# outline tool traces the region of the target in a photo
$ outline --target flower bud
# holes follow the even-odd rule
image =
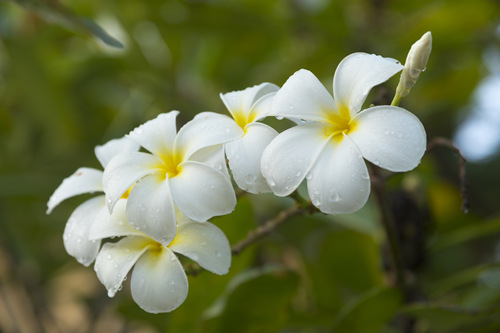
[[[421,72],[425,69],[432,47],[432,37],[431,32],[426,32],[418,41],[413,44],[408,54],[406,61],[396,93],[401,97],[407,96],[409,92],[416,82]]]

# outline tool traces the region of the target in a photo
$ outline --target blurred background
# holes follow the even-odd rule
[[[500,1],[488,0],[357,0],[347,1],[307,0],[148,0],[96,1],[0,0],[0,332],[399,332],[398,317],[412,318],[411,332],[500,332],[500,88]],[[63,179],[82,166],[100,168],[93,151],[95,146],[122,135],[162,112],[181,110],[181,124],[203,110],[227,113],[218,93],[242,89],[266,81],[281,85],[297,70],[304,67],[315,73],[330,91],[336,65],[348,54],[359,51],[378,54],[404,61],[411,45],[427,31],[433,32],[433,48],[427,68],[408,97],[400,105],[416,114],[424,124],[430,141],[437,136],[453,140],[467,159],[470,212],[463,214],[457,153],[447,148],[433,148],[414,171],[391,177],[388,183],[406,262],[415,293],[412,303],[406,305],[385,272],[383,240],[377,208],[372,199],[360,212],[347,216],[315,215],[292,219],[233,259],[230,274],[220,277],[207,272],[189,278],[190,294],[183,305],[170,314],[151,315],[141,310],[132,300],[127,286],[110,300],[91,267],[83,267],[64,251],[62,235],[68,216],[87,196],[69,199],[46,216],[46,202]],[[293,204],[292,200],[265,195],[241,195],[235,213],[213,220],[234,244],[257,226]],[[368,102],[385,93],[391,98],[399,77],[395,77],[382,86],[374,89]],[[106,45],[115,43],[104,31],[124,45],[122,49]],[[286,122],[269,119],[280,130]],[[103,31],[81,17],[95,21]]]

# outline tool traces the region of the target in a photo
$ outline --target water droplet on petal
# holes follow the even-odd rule
[[[220,258],[222,255],[220,251],[216,251],[216,253],[215,251],[216,257]]]
[[[321,206],[321,202],[318,198],[314,198],[313,200],[312,198],[312,202],[315,207],[319,208]]]
[[[109,254],[105,257],[109,260],[112,260],[112,258],[111,254]]]
[[[170,256],[170,261],[172,262],[176,260],[177,259],[174,253],[171,253]]]

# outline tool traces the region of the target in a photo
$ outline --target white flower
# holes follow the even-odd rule
[[[269,83],[264,83],[257,86],[251,87],[244,90],[221,94],[220,96],[233,118],[236,130],[240,132],[241,138],[225,143],[226,156],[236,184],[242,189],[251,193],[262,193],[271,191],[266,181],[263,177],[260,170],[260,160],[264,149],[274,137],[278,134],[274,129],[267,125],[257,121],[267,116],[274,93],[280,89],[277,86]]]
[[[426,32],[418,41],[413,44],[407,56],[404,68],[401,75],[400,81],[397,87],[396,94],[399,98],[407,96],[418,79],[421,72],[425,70],[432,48],[432,37],[431,32]]]
[[[240,133],[235,130],[230,117],[210,112],[200,113],[177,132],[176,127],[177,110],[159,116],[133,130],[128,136],[150,152],[129,152],[116,155],[104,169],[103,183],[107,207],[112,211],[115,204],[123,195],[129,192],[127,204],[127,218],[131,225],[164,245],[168,244],[170,236],[175,233],[176,225],[175,206],[191,219],[197,221],[205,221],[213,216],[231,213],[236,203],[235,193],[226,170],[223,148],[221,144],[239,137]]]
[[[104,220],[109,219],[109,212],[105,205],[105,199],[104,195],[100,195],[86,201],[76,208],[70,217],[66,225],[63,236],[64,245],[67,252],[83,265],[88,266],[94,261],[100,246],[100,241],[93,240],[89,240],[88,235],[92,224],[99,223]],[[69,198],[80,194],[98,192],[102,192],[102,171],[96,169],[83,167],[78,169],[74,174],[64,180],[49,199],[47,213],[48,214],[60,203]],[[95,153],[102,166],[105,167],[111,158],[118,153],[126,151],[136,151],[140,148],[135,142],[127,138],[122,138],[109,141],[104,145],[95,147]]]
[[[174,252],[181,254],[199,263],[201,267],[220,275],[227,273],[231,262],[231,251],[229,243],[223,232],[214,225],[208,222],[195,222],[188,219],[181,213],[177,212],[178,224],[177,233],[164,244],[159,243],[129,226],[124,219],[125,215],[125,199],[120,199],[114,209],[113,218],[100,225],[93,228],[91,238],[105,238],[115,234],[122,237],[128,228],[130,234],[115,243],[108,243],[104,244],[96,259],[95,270],[99,279],[108,290],[108,296],[113,297],[120,288],[128,273],[134,265],[131,277],[131,291],[133,299],[144,310],[152,313],[169,312],[175,309],[182,304],[188,294],[188,281],[182,265]]]
[[[363,157],[378,166],[393,171],[407,171],[418,165],[425,150],[426,142],[425,131],[420,121],[412,114],[402,108],[390,106],[375,106],[359,112],[371,88],[385,81],[404,67],[393,59],[361,53],[348,55],[338,66],[333,81],[333,89],[334,99],[315,76],[310,71],[300,70],[291,76],[274,98],[272,114],[276,116],[303,119],[306,123],[291,128],[278,135],[265,150],[262,157],[262,173],[276,195],[285,196],[294,191],[305,178],[307,179],[308,191],[313,204],[323,212],[330,214],[351,213],[361,208],[368,198],[370,189],[369,175]]]

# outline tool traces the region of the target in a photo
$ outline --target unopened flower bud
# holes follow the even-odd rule
[[[409,92],[416,82],[421,72],[425,69],[432,47],[432,37],[431,32],[426,32],[418,41],[413,44],[408,54],[406,61],[396,93],[401,97],[407,96]]]

